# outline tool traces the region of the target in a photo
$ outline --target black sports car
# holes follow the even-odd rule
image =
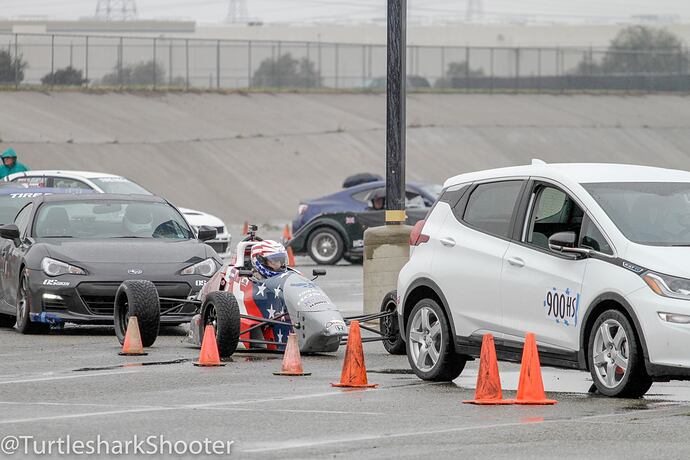
[[[36,332],[67,322],[90,324],[113,324],[114,303],[116,291],[122,282],[129,279],[149,280],[154,283],[161,297],[161,324],[179,324],[190,321],[195,305],[174,301],[187,299],[195,295],[221,265],[221,260],[213,249],[202,242],[215,238],[216,229],[201,226],[196,237],[178,210],[164,199],[152,196],[95,194],[91,195],[53,195],[37,196],[18,212],[13,224],[0,225],[0,326],[11,327],[16,323],[18,331],[25,333]]]

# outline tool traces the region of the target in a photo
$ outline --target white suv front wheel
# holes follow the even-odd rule
[[[614,397],[628,397],[637,398],[645,394],[652,384],[652,380],[646,373],[644,359],[635,332],[626,316],[618,310],[608,310],[600,314],[591,329],[588,345],[588,356],[590,372],[594,383],[601,394]]]
[[[434,299],[421,299],[414,307],[409,318],[406,335],[408,360],[415,374],[423,380],[436,381],[451,381],[458,377],[463,370],[466,360],[454,353],[454,349],[452,333],[442,308]]]

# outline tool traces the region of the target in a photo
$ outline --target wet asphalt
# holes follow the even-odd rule
[[[121,443],[150,440],[136,451],[133,443],[124,458],[169,458],[224,458],[220,455],[194,454],[205,440],[229,446],[230,458],[545,458],[688,458],[690,450],[690,382],[655,383],[646,397],[637,400],[611,399],[589,394],[590,374],[543,368],[544,383],[549,397],[559,400],[555,406],[474,406],[461,403],[474,395],[477,362],[469,362],[461,376],[452,383],[430,383],[419,380],[409,369],[406,356],[389,356],[378,342],[364,345],[369,382],[380,385],[374,390],[343,390],[330,387],[339,379],[344,349],[336,353],[303,357],[306,377],[279,377],[272,374],[280,368],[280,354],[237,353],[220,368],[196,368],[191,363],[199,352],[186,343],[184,328],[166,328],[146,357],[118,357],[119,345],[110,327],[71,327],[42,336],[23,336],[12,330],[0,330],[0,457],[6,457],[14,436],[19,442],[15,458],[39,457],[52,440],[53,457],[60,457],[59,443],[62,439],[64,459],[79,457],[75,452],[66,453],[66,443],[101,441],[99,458],[104,456],[107,442],[112,455]],[[329,275],[319,281],[331,298],[350,314],[361,308],[361,266],[344,265],[329,269]],[[518,365],[499,363],[505,397],[514,397],[519,373]],[[307,270],[312,269],[303,258],[298,259]]]

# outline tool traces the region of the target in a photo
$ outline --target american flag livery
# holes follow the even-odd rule
[[[284,286],[290,272],[264,280],[256,280],[245,277],[239,277],[238,269],[230,268],[226,274],[227,289],[234,294],[238,301],[241,313],[248,315],[281,321],[290,322],[290,317],[284,299]],[[288,335],[291,331],[291,327],[286,325],[268,324],[260,328],[264,340],[286,343]],[[284,345],[267,345],[266,348],[273,350],[284,350]],[[241,330],[246,329],[246,325],[242,324]]]

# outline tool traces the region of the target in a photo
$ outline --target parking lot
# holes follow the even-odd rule
[[[329,386],[339,379],[344,349],[333,355],[304,356],[304,368],[312,376],[288,378],[271,374],[280,369],[281,354],[237,353],[221,368],[196,368],[190,363],[199,353],[185,342],[185,328],[168,328],[144,357],[122,357],[111,327],[71,327],[43,336],[23,336],[10,329],[0,332],[0,436],[33,437],[39,449],[52,440],[65,439],[88,441],[101,436],[104,441],[121,442],[153,436],[174,442],[231,441],[231,456],[242,458],[410,457],[432,454],[442,457],[553,458],[556,452],[562,458],[680,458],[686,456],[686,439],[690,423],[690,384],[676,382],[655,384],[643,400],[610,399],[587,394],[591,377],[583,372],[543,369],[548,394],[559,401],[556,406],[474,406],[461,404],[473,396],[478,362],[470,362],[460,378],[449,384],[426,383],[410,372],[406,357],[388,355],[379,343],[364,344],[370,382],[379,384],[378,389],[346,391]],[[346,313],[356,313],[361,304],[361,266],[342,265],[330,269],[320,283]],[[503,363],[499,364],[506,397],[514,396],[520,366]],[[312,270],[306,258],[299,258],[300,266]]]

